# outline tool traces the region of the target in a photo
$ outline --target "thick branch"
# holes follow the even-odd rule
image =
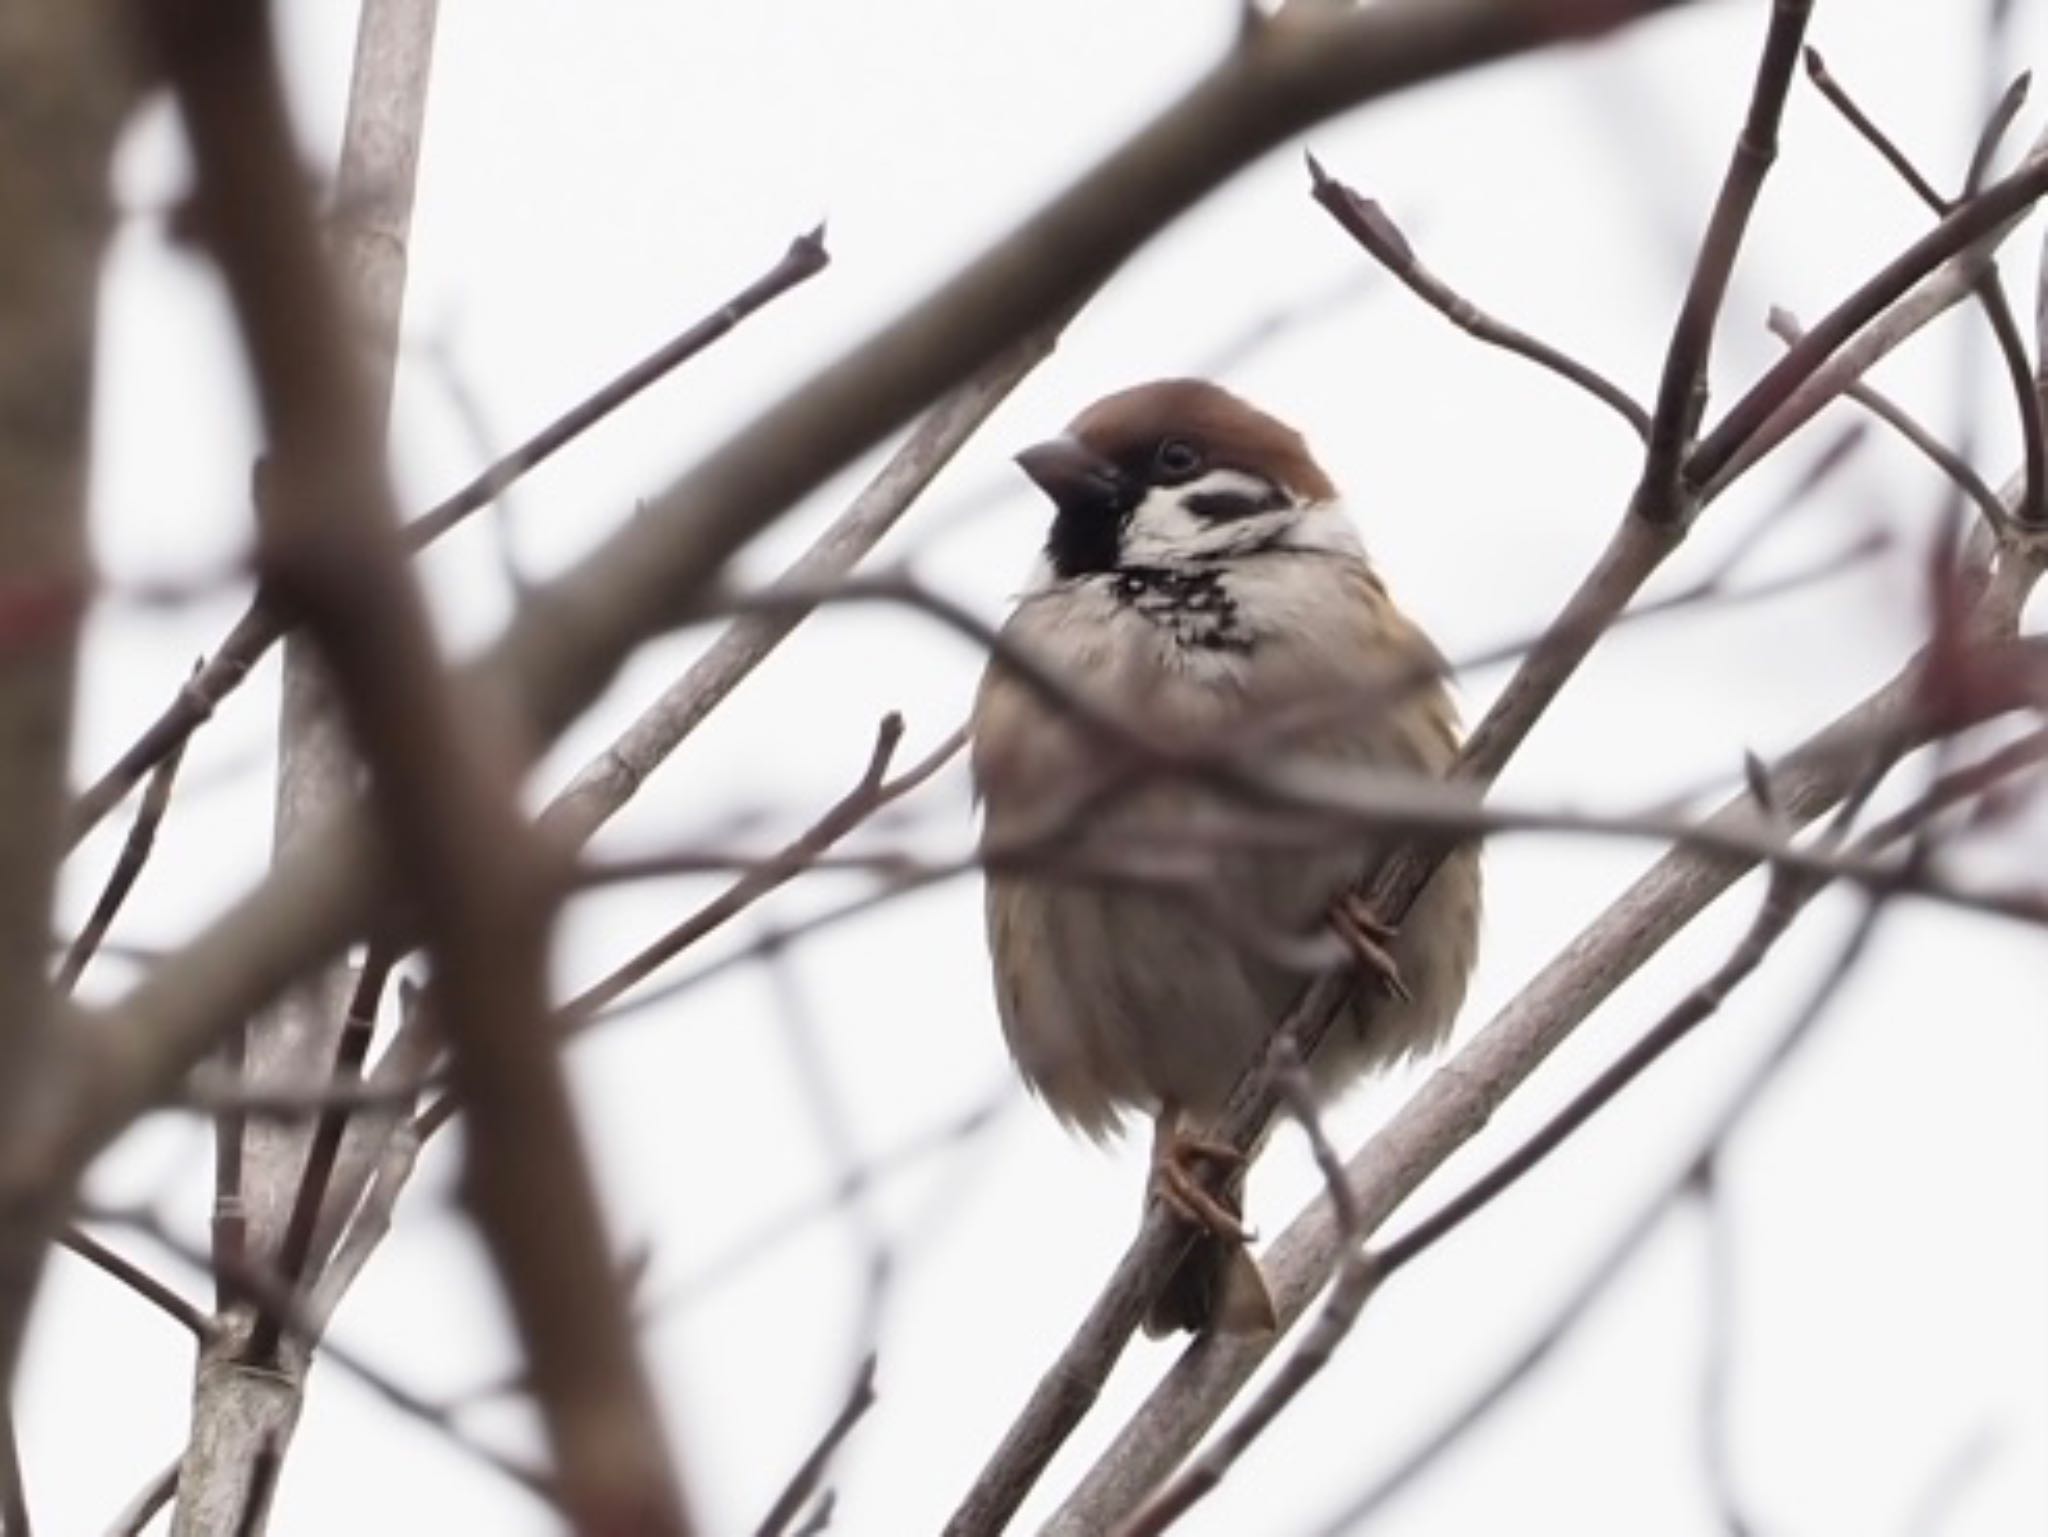
[[[0,491],[0,806],[0,1125],[0,1397],[9,1393],[22,1330],[46,1248],[69,1196],[68,1179],[42,1162],[36,1142],[47,1135],[62,1047],[46,975],[77,657],[77,634],[88,588],[85,508],[98,268],[110,228],[108,156],[131,90],[125,33],[111,4],[69,0],[12,0],[0,31]]]

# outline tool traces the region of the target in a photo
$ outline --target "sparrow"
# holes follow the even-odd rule
[[[1331,481],[1295,430],[1210,382],[1167,378],[1109,395],[1015,461],[1053,504],[1043,555],[992,649],[970,721],[972,775],[983,810],[987,930],[1001,1030],[1025,1083],[1067,1127],[1106,1141],[1133,1112],[1154,1120],[1150,1191],[1199,1229],[1196,1244],[1151,1307],[1147,1332],[1253,1332],[1274,1327],[1272,1303],[1248,1253],[1236,1187],[1245,1157],[1213,1137],[1227,1097],[1317,967],[1348,953],[1367,976],[1307,1065],[1319,1095],[1442,1042],[1462,1001],[1476,950],[1481,888],[1477,845],[1455,846],[1395,932],[1375,922],[1351,890],[1376,858],[1370,830],[1261,796],[1197,766],[1387,773],[1442,777],[1458,749],[1458,724],[1438,651],[1387,594]],[[1196,1175],[1206,1161],[1228,1176],[1219,1198]]]

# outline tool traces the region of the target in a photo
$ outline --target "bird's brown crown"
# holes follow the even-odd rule
[[[1201,449],[1208,466],[1238,469],[1273,481],[1306,502],[1334,500],[1336,488],[1310,454],[1301,434],[1208,380],[1173,378],[1146,383],[1111,394],[1086,409],[1068,428],[1071,435],[1117,465],[1146,465],[1161,441],[1170,438],[1191,440]]]

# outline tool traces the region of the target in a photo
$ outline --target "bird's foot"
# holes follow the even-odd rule
[[[1377,918],[1364,898],[1348,891],[1332,903],[1329,916],[1330,922],[1339,939],[1351,950],[1361,969],[1380,982],[1387,992],[1399,1000],[1410,1002],[1412,995],[1389,948],[1399,930]]]
[[[1186,1135],[1175,1130],[1160,1139],[1154,1148],[1153,1189],[1160,1200],[1190,1225],[1209,1233],[1228,1244],[1240,1247],[1254,1240],[1255,1234],[1244,1226],[1237,1213],[1205,1187],[1195,1166],[1203,1161],[1225,1169],[1241,1168],[1246,1162],[1245,1154],[1228,1144]]]

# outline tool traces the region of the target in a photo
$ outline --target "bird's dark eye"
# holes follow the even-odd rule
[[[1159,476],[1169,481],[1185,480],[1200,472],[1204,462],[1202,451],[1196,444],[1181,438],[1165,438],[1159,445],[1155,454],[1155,468]]]

